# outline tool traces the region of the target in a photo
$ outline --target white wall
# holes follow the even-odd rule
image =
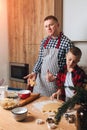
[[[87,43],[86,43],[80,42],[82,43],[76,43],[75,46],[79,47],[81,49],[82,53],[82,55],[79,65],[83,66],[87,66]]]
[[[63,3],[64,4],[63,8],[63,12],[64,16],[63,14],[64,18],[63,16],[64,21],[63,25],[64,25],[63,27],[65,34],[69,36],[71,40],[76,41],[87,41],[87,0],[64,0]]]
[[[79,47],[81,49],[82,53],[81,61],[80,61],[79,65],[83,66],[87,66],[87,0],[64,0],[63,3],[63,30],[64,34],[68,36],[72,41],[74,41],[81,41],[77,43],[77,42],[76,43],[75,45]]]
[[[9,64],[8,59],[8,35],[7,20],[7,4],[6,6],[7,2],[6,4],[7,0],[0,0],[0,79],[4,78],[6,83],[8,83],[9,72],[8,71],[8,62]]]

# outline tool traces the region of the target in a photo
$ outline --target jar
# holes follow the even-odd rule
[[[77,111],[77,124],[76,122],[77,126],[77,130],[87,130],[87,105],[84,104],[82,105],[81,106]]]

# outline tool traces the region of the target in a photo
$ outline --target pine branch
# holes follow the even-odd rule
[[[58,112],[56,114],[55,118],[57,123],[59,123],[61,119],[61,117],[62,117],[64,113],[67,113],[65,112],[69,109],[74,108],[75,104],[84,104],[82,103],[87,104],[87,90],[83,89],[85,88],[77,87],[71,87],[69,88],[76,91],[76,93],[72,98],[67,101],[59,108],[58,107]]]

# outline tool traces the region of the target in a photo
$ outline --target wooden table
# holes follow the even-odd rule
[[[36,100],[31,103],[30,103],[27,105],[25,106],[29,109],[28,110],[30,113],[27,118],[23,121],[22,122],[18,122],[14,119],[12,114],[10,110],[6,110],[1,107],[0,108],[0,130],[49,130],[47,126],[46,119],[47,118],[45,114],[41,113],[42,112],[34,108],[32,104],[35,102],[40,101],[46,100],[49,98],[45,97],[40,97],[40,98]],[[71,124],[69,123],[64,119],[62,119],[60,123],[56,129],[54,130],[76,130],[75,124]],[[39,126],[36,122],[36,118],[37,119],[40,118],[44,120],[45,122],[44,124],[40,125]]]

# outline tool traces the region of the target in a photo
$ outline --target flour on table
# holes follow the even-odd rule
[[[47,100],[39,102],[33,104],[33,106],[42,112],[56,112],[58,108],[59,107],[63,104],[62,103],[61,101],[53,100]]]

